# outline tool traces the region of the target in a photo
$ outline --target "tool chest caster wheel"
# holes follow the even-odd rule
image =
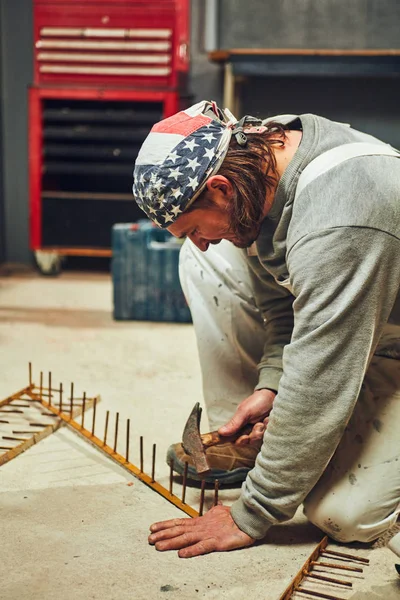
[[[58,276],[61,272],[62,259],[63,257],[53,252],[49,252],[38,250],[34,252],[36,264],[41,274],[48,276]]]

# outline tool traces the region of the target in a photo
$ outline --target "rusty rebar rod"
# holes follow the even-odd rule
[[[188,463],[187,460],[185,463],[183,476],[182,491],[182,503],[185,504],[186,491],[187,483]]]
[[[40,401],[42,401],[43,397],[43,373],[41,370],[40,375],[40,380],[39,397]]]
[[[93,409],[92,427],[91,432],[91,434],[93,437],[95,430],[96,410],[97,402],[97,396],[94,400]]]
[[[336,579],[320,575],[313,572],[306,572],[305,574],[307,577],[316,579],[345,586],[350,587],[352,587],[353,584],[350,582]]]
[[[52,375],[50,371],[48,374],[48,388],[49,395],[48,393],[49,406],[51,406],[52,402]]]
[[[11,413],[18,414],[23,414],[23,412],[25,411],[16,409],[8,410],[1,409],[0,412],[0,413],[11,414]]]
[[[328,600],[343,600],[342,598],[335,596],[334,596],[320,592],[318,592],[304,588],[298,588],[294,591],[298,592],[316,597],[321,598]]]
[[[305,573],[311,570],[311,562],[318,560],[319,557],[322,550],[325,549],[328,543],[328,537],[324,536],[314,549],[303,565],[280,596],[278,600],[288,600],[292,598],[294,593],[298,590],[299,586],[302,584],[305,577]]]
[[[326,563],[314,561],[312,561],[310,566],[317,566],[329,568],[333,568],[350,571],[353,572],[363,573],[363,569],[359,567],[354,567],[345,565],[341,565],[333,563]]]
[[[32,364],[33,363],[29,362],[29,385],[32,386]]]
[[[118,434],[119,418],[119,414],[117,411],[116,416],[115,429],[114,444],[113,451],[116,452],[117,446]]]
[[[129,462],[129,453],[130,435],[130,419],[127,419],[126,430],[126,462]]]
[[[60,382],[59,391],[59,409],[61,413],[62,411],[62,404],[63,390],[63,386],[62,382]]]
[[[214,489],[214,506],[217,506],[218,504],[219,483],[219,480],[217,479],[215,480]]]
[[[368,559],[354,555],[339,552],[325,549],[321,553],[322,555],[327,554],[331,555],[345,559],[350,559],[356,561],[358,561],[365,564],[369,564],[369,559]]]
[[[151,483],[154,483],[155,481],[155,469],[156,451],[156,445],[154,442],[153,446],[152,457],[152,470],[151,479]]]
[[[105,429],[104,434],[103,445],[106,445],[107,435],[108,428],[109,416],[109,411],[106,412]]]
[[[5,420],[0,420],[0,424],[9,424],[9,421]]]
[[[70,389],[70,419],[74,418],[73,417],[73,410],[74,404],[73,406],[74,396],[74,384],[75,383],[71,382]]]
[[[169,487],[169,491],[170,495],[173,495],[173,480],[174,466],[174,462],[175,461],[171,460],[170,466],[170,470]]]
[[[144,462],[143,443],[143,436],[140,436],[140,472],[143,473]]]
[[[201,483],[200,503],[199,510],[199,516],[203,516],[204,501],[205,493],[205,486],[206,482],[204,478]]]
[[[12,447],[0,446],[0,450],[11,450],[14,448]]]
[[[151,476],[143,472],[140,472],[138,467],[134,465],[130,462],[126,462],[125,456],[115,453],[109,445],[105,445],[102,439],[91,435],[90,431],[81,428],[79,423],[69,419],[69,415],[64,413],[59,415],[59,419],[63,420],[68,426],[76,431],[79,435],[88,440],[99,448],[114,461],[119,464],[137,477],[143,482],[188,515],[194,517],[198,517],[198,511],[187,504],[183,504],[179,498],[175,495],[171,495],[168,490],[157,481],[151,483]],[[3,457],[0,455],[0,463]],[[47,428],[52,430],[52,427]]]
[[[84,428],[85,411],[86,405],[86,392],[83,392],[82,407],[81,423],[81,427]]]
[[[50,424],[48,423],[37,423],[29,422],[29,425],[32,427],[46,427]]]
[[[26,441],[27,438],[20,438],[9,436],[2,436],[2,439],[9,440]]]

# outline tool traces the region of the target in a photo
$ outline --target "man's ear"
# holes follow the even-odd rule
[[[216,174],[212,176],[207,180],[206,185],[207,189],[212,192],[219,190],[227,199],[232,195],[233,191],[232,185],[228,179],[225,176]]]

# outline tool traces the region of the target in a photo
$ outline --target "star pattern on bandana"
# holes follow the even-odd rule
[[[196,156],[194,159],[188,159],[187,167],[189,170],[189,168],[193,170],[193,172],[195,172],[197,167],[200,167],[201,163],[199,162],[198,161]]]
[[[169,160],[174,164],[179,157],[179,154],[178,156],[177,152],[174,151],[169,154],[168,159]]]
[[[177,199],[181,196],[184,195],[179,187],[174,189],[173,189],[170,195],[176,199]]]
[[[161,179],[157,179],[154,183],[153,188],[154,189],[158,191],[160,191],[162,189],[163,183]]]
[[[170,172],[170,177],[178,181],[180,176],[182,175],[182,172],[178,169],[180,168],[177,168]]]
[[[204,134],[204,138],[208,143],[212,143],[212,142],[215,138],[212,133],[207,133],[209,134]]]
[[[164,222],[165,223],[171,222],[171,223],[175,220],[173,215],[172,215],[168,213],[165,215]]]
[[[162,164],[154,165],[144,165],[137,168],[135,175],[134,194],[139,205],[158,226],[163,228],[168,226],[175,221],[191,202],[194,194],[203,186],[219,156],[218,148],[225,128],[215,121],[211,121],[189,135],[184,139],[167,154]],[[142,168],[144,172],[139,173]]]
[[[208,148],[210,149],[204,149],[204,157],[205,157],[209,160],[211,160],[212,159],[214,155],[214,151],[213,148]]]
[[[176,218],[182,211],[180,207],[178,206],[173,206],[172,208],[171,206],[170,212],[173,213],[174,217]]]
[[[193,188],[191,189],[195,191],[198,186],[198,177],[194,177],[194,178],[189,177],[189,181],[188,186],[189,187]]]
[[[198,147],[198,144],[195,143],[195,139],[193,137],[191,140],[187,140],[182,143],[184,143],[186,148],[192,151],[193,151],[195,147]]]

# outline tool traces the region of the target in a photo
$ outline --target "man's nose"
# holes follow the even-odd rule
[[[209,245],[209,243],[205,241],[202,237],[197,234],[191,234],[187,236],[189,237],[189,239],[203,252],[204,252],[208,249]]]

